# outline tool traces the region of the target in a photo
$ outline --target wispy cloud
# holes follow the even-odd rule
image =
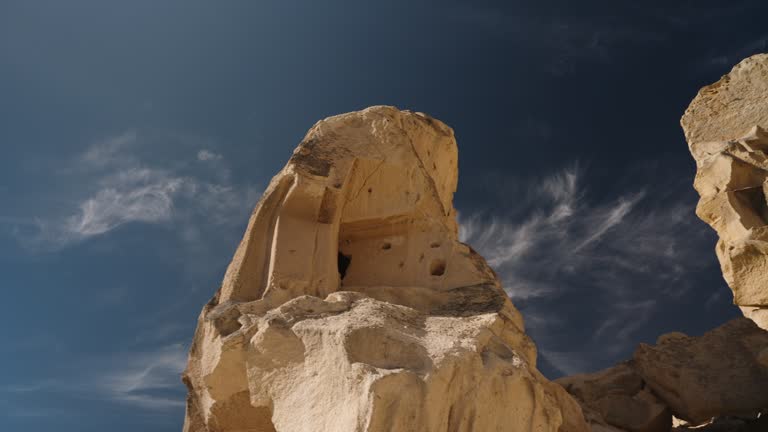
[[[484,256],[499,275],[509,296],[522,309],[530,330],[544,352],[562,353],[547,359],[566,373],[585,363],[576,357],[558,366],[556,361],[575,354],[563,350],[564,341],[557,338],[571,322],[556,319],[558,301],[572,302],[579,298],[580,307],[590,307],[578,327],[590,329],[591,339],[586,342],[595,346],[583,349],[622,349],[635,343],[634,337],[652,317],[659,300],[680,298],[691,287],[690,274],[712,263],[710,238],[706,226],[695,222],[693,203],[659,195],[649,189],[631,190],[613,197],[595,199],[585,185],[583,170],[576,164],[551,175],[524,180],[523,193],[517,192],[518,209],[509,215],[478,213],[460,216],[460,237]],[[571,319],[579,313],[570,309]]]
[[[155,223],[171,220],[174,198],[185,187],[194,185],[194,180],[171,176],[159,170],[136,168],[131,168],[101,180],[102,186],[96,193],[81,203],[79,213],[69,217],[62,228],[65,233],[72,235],[66,241],[72,241],[106,233],[126,223],[135,222]]]
[[[131,160],[131,158],[126,156],[125,150],[135,144],[137,140],[137,131],[131,130],[107,138],[91,146],[82,154],[81,159],[83,163],[96,167],[106,167],[110,165],[117,164]]]
[[[183,400],[153,394],[154,391],[180,388],[180,375],[186,365],[187,356],[185,347],[180,344],[175,344],[150,352],[131,355],[122,367],[105,370],[97,378],[97,384],[94,390],[102,392],[115,401],[128,403],[147,409],[156,409],[175,408],[183,406]]]
[[[611,305],[614,313],[608,316],[595,331],[593,335],[593,340],[600,340],[608,331],[613,331],[617,340],[626,342],[630,339],[631,335],[642,327],[650,318],[658,301],[654,299],[646,299],[633,302],[623,302]],[[627,319],[628,316],[633,318],[630,320]]]
[[[184,405],[182,397],[168,394],[173,393],[179,395],[183,388],[180,379],[180,375],[186,365],[186,348],[181,344],[174,344],[143,352],[121,353],[108,357],[93,359],[79,359],[77,364],[68,365],[75,371],[69,374],[33,382],[8,384],[0,387],[0,393],[16,394],[21,393],[59,393],[74,397],[93,400],[104,400],[148,410],[178,409]]]
[[[197,155],[197,159],[200,161],[209,161],[218,160],[222,159],[222,155],[214,153],[206,149],[202,149],[198,151]]]
[[[199,231],[195,236],[197,222],[204,220],[206,224],[224,224],[240,221],[254,203],[257,192],[255,188],[235,185],[229,179],[229,171],[223,163],[222,156],[209,150],[200,150],[196,155],[197,161],[218,161],[207,171],[192,166],[194,154],[190,154],[185,164],[184,157],[163,160],[153,159],[151,153],[140,151],[143,143],[149,139],[135,131],[128,131],[104,139],[92,145],[62,169],[63,180],[69,179],[81,186],[71,194],[69,215],[64,205],[60,205],[57,211],[33,218],[34,234],[24,236],[24,242],[33,249],[56,250],[98,236],[106,234],[124,225],[132,223],[161,224],[178,223],[178,232],[188,241],[199,239]],[[30,230],[27,225],[25,235]]]
[[[629,217],[637,219],[631,212],[646,194],[642,191],[626,194],[606,203],[592,204],[585,200],[585,192],[580,183],[581,170],[576,165],[541,180],[532,178],[526,199],[520,205],[528,207],[528,213],[522,218],[507,218],[502,215],[486,216],[480,213],[460,218],[460,237],[481,252],[502,277],[508,294],[514,299],[524,299],[543,296],[567,289],[560,282],[561,278],[600,263],[614,262],[623,258],[628,261],[638,255],[635,243],[641,241],[659,241],[652,233],[624,227],[618,233],[613,230]],[[643,271],[642,267],[630,267],[629,270]],[[610,244],[600,246],[607,239]]]

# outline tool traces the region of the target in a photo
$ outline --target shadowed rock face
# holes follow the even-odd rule
[[[678,332],[661,335],[655,345],[640,344],[631,360],[596,373],[576,375],[556,380],[581,403],[586,418],[594,430],[644,432],[668,432],[672,425],[672,415],[694,426],[704,424],[716,417],[724,419],[730,416],[745,424],[758,413],[768,410],[768,334],[747,318],[737,318],[699,337],[690,337]],[[734,428],[723,431],[736,432],[742,429]]]
[[[642,378],[629,363],[625,362],[611,368],[589,374],[582,374],[561,378],[556,381],[578,400],[584,410],[584,414],[593,430],[625,430],[635,432],[668,432],[672,423],[671,411],[648,390]]]
[[[718,82],[702,88],[685,113],[681,121],[691,152],[696,161],[697,171],[694,186],[701,196],[696,214],[718,232],[719,239],[716,249],[724,277],[734,293],[734,303],[740,307],[744,314],[764,329],[768,329],[768,207],[766,196],[768,189],[768,135],[765,131],[768,126],[768,55],[762,54],[744,60]]]
[[[588,430],[579,407],[561,387],[546,380],[536,369],[536,348],[524,332],[522,318],[501,289],[497,277],[481,256],[459,241],[452,199],[457,183],[457,149],[451,128],[425,115],[386,107],[374,107],[322,120],[310,130],[285,167],[273,179],[254,212],[218,292],[201,313],[184,378],[189,389],[185,432],[263,431],[542,431],[579,432]]]

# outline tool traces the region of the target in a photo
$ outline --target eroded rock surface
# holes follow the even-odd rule
[[[628,361],[596,373],[575,375],[555,380],[578,400],[582,406],[586,420],[591,424],[593,430],[645,432],[669,432],[672,425],[672,417],[670,409],[650,392],[642,378]]]
[[[741,318],[730,321],[700,337],[679,337],[666,340],[655,346],[641,344],[633,356],[634,367],[655,394],[668,404],[677,417],[693,423],[700,423],[717,416],[746,415],[768,408],[768,368],[761,364],[760,353],[768,347],[768,334],[748,319]]]
[[[189,389],[185,427],[187,432],[264,431],[296,432],[323,431],[491,431],[583,432],[588,430],[579,406],[561,387],[545,379],[536,368],[536,348],[524,332],[522,319],[501,288],[495,274],[471,248],[459,242],[452,199],[457,183],[457,148],[451,128],[425,115],[382,106],[321,120],[310,130],[285,167],[273,179],[254,212],[219,291],[201,313],[184,380]]]
[[[768,330],[768,237],[768,206],[766,197],[768,192],[768,102],[768,54],[760,54],[742,61],[727,75],[717,82],[701,89],[686,111],[681,121],[691,153],[696,160],[697,170],[694,186],[701,196],[697,209],[698,216],[718,232],[719,239],[716,250],[725,279],[733,291],[735,304],[741,307],[744,314],[763,328]]]
[[[667,432],[673,425],[673,414],[679,431],[707,426],[712,430],[735,432],[742,429],[724,429],[728,424],[746,428],[758,424],[765,424],[765,419],[757,421],[759,415],[768,415],[768,366],[763,361],[762,354],[768,347],[768,334],[749,319],[738,318],[698,337],[691,337],[676,332],[660,336],[656,345],[640,344],[631,360],[599,372],[562,378],[556,381],[578,400],[593,431]]]

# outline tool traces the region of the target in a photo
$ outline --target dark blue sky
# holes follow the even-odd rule
[[[280,169],[307,129],[319,118],[383,103],[426,112],[454,127],[460,147],[460,183],[456,198],[464,237],[495,266],[540,348],[540,368],[550,377],[603,368],[629,356],[636,345],[673,329],[697,335],[737,315],[713,254],[715,235],[692,213],[697,199],[691,185],[695,169],[677,120],[700,87],[716,80],[743,57],[766,50],[768,31],[757,19],[768,12],[764,1],[518,1],[514,2],[450,1],[208,1],[0,0],[0,284],[5,294],[0,311],[0,431],[179,431],[183,417],[183,387],[178,379],[199,311],[217,287],[251,210],[270,177]]]

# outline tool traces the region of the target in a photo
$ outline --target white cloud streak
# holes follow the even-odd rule
[[[95,167],[105,167],[109,165],[123,161],[126,157],[123,151],[127,148],[132,146],[137,141],[137,135],[136,131],[126,131],[126,132],[109,137],[98,143],[88,148],[83,154],[81,158],[83,162]]]
[[[18,383],[0,387],[0,393],[38,393],[45,392],[66,394],[78,398],[104,400],[152,411],[178,409],[185,405],[181,397],[175,398],[164,394],[174,390],[179,394],[183,386],[179,378],[186,365],[187,356],[185,347],[181,344],[172,344],[149,351],[133,353],[122,353],[118,356],[87,360],[82,358],[75,366],[76,372],[65,376],[28,383]]]
[[[186,366],[187,357],[186,350],[181,344],[175,344],[150,352],[131,355],[125,365],[118,369],[106,370],[94,380],[96,384],[94,390],[103,393],[115,401],[135,405],[141,408],[150,409],[157,409],[176,408],[184,406],[183,400],[151,394],[154,391],[180,388],[180,375]]]
[[[201,150],[196,154],[197,161],[218,161],[210,175],[188,169],[176,159],[172,167],[166,162],[141,160],[136,149],[141,146],[142,136],[132,130],[105,139],[91,146],[62,172],[83,184],[90,193],[74,193],[72,206],[76,209],[65,215],[36,218],[37,233],[29,245],[34,249],[57,250],[112,231],[124,225],[132,223],[160,224],[179,223],[179,232],[188,233],[196,230],[192,221],[195,215],[205,219],[208,224],[226,224],[239,221],[255,200],[255,189],[247,187],[239,187],[229,182],[229,171],[222,163],[222,156],[209,150]]]
[[[520,210],[511,215],[488,215],[481,213],[460,216],[460,238],[482,254],[499,275],[507,292],[513,301],[521,305],[531,331],[550,362],[566,373],[574,373],[587,364],[578,358],[557,362],[574,353],[562,349],[563,341],[557,339],[569,322],[556,319],[555,306],[561,298],[578,298],[594,309],[587,314],[592,323],[586,320],[578,326],[594,325],[591,342],[596,347],[612,347],[619,350],[634,342],[633,337],[653,316],[659,299],[680,297],[691,286],[684,276],[710,263],[712,259],[702,259],[702,253],[711,254],[709,239],[701,235],[708,229],[702,224],[695,224],[692,206],[675,201],[662,202],[645,190],[629,191],[613,198],[595,201],[584,186],[582,169],[575,165],[543,179],[526,179],[522,194],[518,196]],[[581,353],[582,358],[595,357]]]
[[[222,156],[205,149],[201,149],[197,154],[197,159],[200,161],[213,161],[222,159]]]
[[[514,299],[524,299],[548,295],[561,288],[551,283],[554,276],[563,273],[571,273],[581,268],[615,259],[596,247],[617,226],[623,223],[633,209],[644,196],[643,192],[628,194],[609,203],[595,206],[587,204],[584,200],[585,191],[579,189],[580,172],[578,167],[574,166],[539,182],[533,182],[529,190],[528,202],[520,205],[533,205],[525,218],[513,220],[495,216],[487,218],[480,214],[460,218],[460,238],[481,252],[502,277],[508,294]],[[614,241],[613,246],[620,246],[625,256],[634,254],[632,244],[627,241],[624,245]],[[647,233],[635,233],[641,237]]]
[[[692,208],[678,203],[662,208],[651,207],[645,191],[630,192],[603,203],[591,203],[586,198],[587,190],[580,185],[582,172],[575,166],[543,180],[531,179],[527,197],[519,204],[529,209],[522,218],[505,217],[497,215],[486,217],[481,213],[460,217],[460,237],[481,253],[502,277],[507,291],[512,299],[525,299],[548,295],[570,289],[561,284],[562,277],[578,273],[588,277],[592,275],[595,282],[614,279],[621,270],[625,275],[654,273],[656,278],[679,279],[681,275],[680,262],[690,263],[691,254],[698,252],[681,247],[691,229]]]
[[[159,171],[134,168],[119,173],[106,179],[104,187],[80,204],[80,212],[68,218],[64,227],[64,231],[72,235],[72,239],[85,238],[106,233],[126,223],[135,222],[155,223],[171,220],[174,199],[184,186],[188,186],[192,180],[168,176]]]

